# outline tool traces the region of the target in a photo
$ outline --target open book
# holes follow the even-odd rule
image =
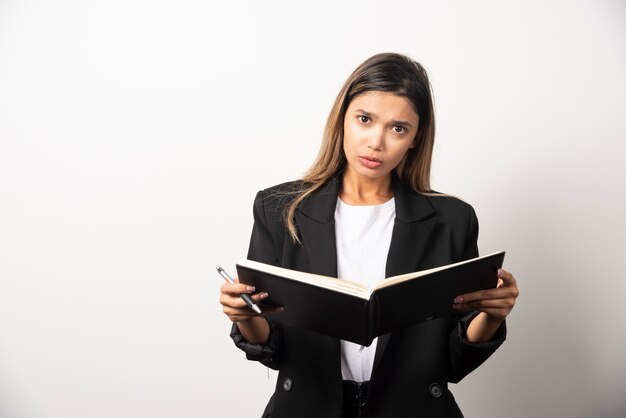
[[[435,268],[387,278],[371,288],[355,282],[282,268],[249,260],[241,260],[237,264],[239,282],[256,286],[256,292],[266,292],[270,295],[262,304],[284,306],[283,312],[267,316],[274,321],[320,333],[364,345],[370,345],[375,337],[435,318],[460,313],[452,308],[454,298],[465,293],[497,287],[497,271],[502,265],[505,253],[500,252]]]

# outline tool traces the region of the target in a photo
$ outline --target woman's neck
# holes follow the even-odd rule
[[[391,184],[391,174],[381,178],[372,179],[363,177],[346,169],[343,175],[342,186],[339,195],[342,201],[350,205],[375,205],[385,203],[393,197],[393,192]]]

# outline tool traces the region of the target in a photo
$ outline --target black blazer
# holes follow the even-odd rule
[[[466,326],[477,313],[436,319],[379,337],[374,361],[368,404],[368,417],[463,417],[448,387],[448,382],[456,383],[486,360],[505,341],[506,327],[504,322],[491,342],[469,343],[465,336]],[[245,351],[248,359],[257,360],[269,367],[279,370],[275,391],[265,410],[264,417],[283,418],[303,417],[320,418],[340,417],[342,409],[342,379],[340,365],[340,343],[338,339],[276,323],[269,316],[270,336],[266,345],[248,344],[233,323],[231,336],[238,347]],[[254,204],[254,223],[248,255],[249,259],[297,270],[337,277],[334,214],[342,177],[336,176],[325,186],[305,199],[296,210],[296,219],[301,244],[293,244],[282,220],[282,210],[294,195],[293,191],[298,189],[299,182],[286,183],[258,192]],[[394,191],[396,214],[386,265],[386,277],[447,264],[478,256],[477,242],[478,224],[473,208],[461,200],[446,196],[424,196],[411,191],[393,175],[392,186]]]

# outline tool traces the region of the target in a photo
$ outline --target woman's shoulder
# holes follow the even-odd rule
[[[301,180],[293,180],[268,187],[261,190],[257,193],[255,200],[255,205],[261,205],[269,212],[279,212],[298,195],[301,193],[305,186],[305,183]]]
[[[296,194],[303,190],[305,186],[305,182],[301,180],[293,180],[278,184],[262,189],[261,192],[266,195],[287,194]]]
[[[436,191],[432,191],[428,193],[423,194],[428,198],[429,202],[439,217],[443,217],[451,219],[468,219],[476,216],[475,211],[472,205],[458,196],[448,194]]]

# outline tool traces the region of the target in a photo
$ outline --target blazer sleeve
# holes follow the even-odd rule
[[[491,340],[486,342],[474,343],[469,342],[466,335],[467,328],[471,320],[480,312],[474,311],[467,314],[453,317],[453,322],[452,329],[449,340],[449,363],[448,380],[453,383],[457,383],[479,366],[497,350],[506,338],[506,322],[502,323]],[[477,245],[478,231],[478,221],[474,209],[470,206],[469,215],[467,237],[462,256],[462,260],[478,257],[479,254]]]
[[[269,264],[278,265],[278,258],[276,248],[276,237],[272,236],[267,219],[265,205],[265,197],[263,191],[259,191],[256,196],[253,207],[254,222],[250,242],[247,258],[252,260]],[[268,339],[265,344],[254,344],[250,343],[242,336],[236,323],[232,324],[230,336],[237,347],[244,351],[248,360],[258,361],[270,368],[277,370],[279,363],[279,350],[282,333],[281,325],[267,318],[266,319],[270,327],[270,333]]]

